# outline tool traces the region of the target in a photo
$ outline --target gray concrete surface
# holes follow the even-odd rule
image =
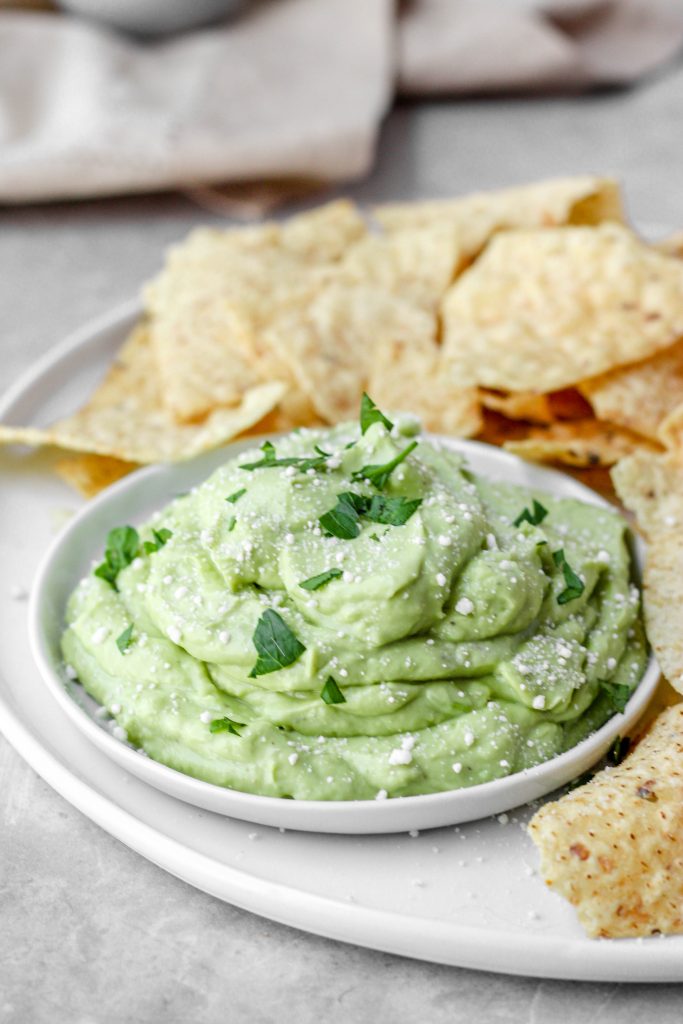
[[[641,1024],[645,1021],[673,1024],[681,1019],[680,986],[583,984],[503,977],[415,962],[310,936],[224,905],[165,874],[105,834],[49,789],[0,737],[0,1021],[16,1024],[190,1024],[297,1022],[476,1024]],[[593,170],[618,174],[624,181],[632,214],[642,224],[683,228],[683,67],[679,66],[633,92],[567,99],[476,101],[403,106],[385,124],[375,173],[348,191],[365,203],[396,197],[436,196],[546,176]],[[0,213],[0,385],[4,388],[33,360],[72,329],[130,296],[158,265],[165,245],[208,216],[181,195],[6,210]]]

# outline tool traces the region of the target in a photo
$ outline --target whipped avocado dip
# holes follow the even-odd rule
[[[62,645],[67,670],[115,719],[114,735],[127,739],[160,763],[209,782],[256,794],[310,800],[378,799],[448,790],[494,780],[550,759],[586,737],[622,707],[641,678],[648,657],[623,519],[608,510],[487,480],[474,474],[460,455],[428,438],[405,436],[365,398],[361,422],[325,430],[303,430],[234,457],[190,493],[180,496],[138,531],[126,526],[109,534],[104,561],[82,581],[70,599]]]

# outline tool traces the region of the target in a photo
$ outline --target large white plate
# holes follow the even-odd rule
[[[535,871],[536,852],[522,828],[529,811],[513,812],[507,825],[490,818],[475,824],[410,835],[359,837],[307,834],[253,826],[194,808],[154,789],[123,770],[83,737],[45,688],[30,655],[26,625],[26,604],[12,599],[12,588],[27,586],[66,509],[79,506],[67,488],[48,472],[50,454],[0,453],[0,554],[3,582],[0,591],[0,727],[17,750],[66,799],[117,838],[168,871],[211,894],[268,917],[324,935],[414,957],[469,967],[536,976],[611,981],[683,981],[683,937],[594,942],[584,938],[570,907],[547,891]],[[42,423],[73,408],[105,366],[134,316],[132,307],[90,327],[42,363],[0,406],[0,417],[12,422]]]
[[[626,733],[635,725],[657,687],[659,672],[654,657],[624,713],[613,716],[601,729],[566,753],[536,767],[477,787],[383,801],[313,801],[287,800],[244,793],[203,782],[155,762],[109,733],[114,720],[106,723],[97,717],[98,705],[65,676],[60,646],[67,599],[102,550],[102,541],[110,529],[124,522],[138,525],[177,495],[204,481],[219,464],[254,445],[253,437],[186,463],[151,467],[124,479],[87,506],[61,533],[46,555],[35,580],[29,618],[32,649],[43,678],[61,707],[86,737],[120,765],[158,789],[201,808],[266,825],[332,833],[365,834],[397,832],[459,824],[501,812],[546,795],[589,769],[606,751],[616,735]],[[492,446],[441,437],[440,442],[464,453],[472,470],[494,479],[606,506],[603,499],[568,476],[533,465]],[[636,554],[642,570],[642,544],[636,542]]]

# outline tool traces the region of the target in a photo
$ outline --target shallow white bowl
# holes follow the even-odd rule
[[[184,801],[213,812],[261,824],[310,831],[353,834],[389,833],[459,824],[502,812],[544,796],[587,770],[604,755],[615,737],[627,733],[639,719],[657,686],[659,671],[653,658],[625,710],[571,750],[543,764],[499,780],[465,789],[382,801],[300,801],[247,794],[200,781],[154,761],[112,736],[106,724],[94,716],[98,706],[79,686],[66,679],[59,646],[67,598],[102,549],[102,540],[111,528],[124,522],[139,523],[180,493],[203,481],[220,464],[257,443],[252,437],[189,462],[143,469],[123,479],[88,505],[57,538],[42,561],[33,589],[29,613],[30,645],[44,681],[69,717],[87,738],[119,765],[158,789]],[[605,507],[607,503],[593,492],[566,475],[527,463],[500,449],[485,444],[440,438],[441,442],[464,454],[475,473]],[[642,542],[634,540],[633,551],[638,573],[642,570],[644,552]]]

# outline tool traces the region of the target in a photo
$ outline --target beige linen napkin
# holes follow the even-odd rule
[[[220,183],[291,179],[337,181],[363,176],[372,164],[379,127],[396,89],[413,94],[572,89],[634,81],[672,57],[683,41],[683,0],[410,0],[396,5],[388,0],[252,0],[237,20],[169,39],[141,42],[66,15],[0,10],[0,204],[176,188],[192,189],[195,198],[223,209],[264,204],[245,192],[220,195],[207,187]],[[268,186],[266,206],[291,193]]]

